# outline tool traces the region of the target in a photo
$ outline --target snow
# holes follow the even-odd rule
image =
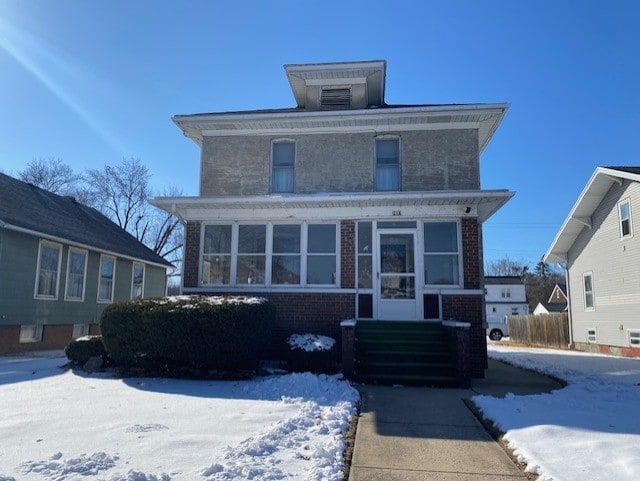
[[[266,302],[266,298],[259,297],[239,296],[211,296],[189,295],[177,295],[156,299],[155,301],[160,304],[164,304],[168,302],[191,301],[195,301],[201,303],[207,303],[213,305],[220,305],[224,303],[237,304],[260,304]],[[188,304],[182,307],[194,307]]]
[[[538,481],[613,481],[635,481],[640,478],[640,417],[638,411],[640,404],[640,360],[580,352],[515,347],[492,344],[489,348],[489,357],[554,376],[567,382],[567,387],[546,394],[519,396],[508,394],[503,400],[487,396],[475,396],[473,400],[486,416],[495,422],[518,459],[527,463],[527,470],[540,475]]]
[[[154,378],[115,378],[109,373],[89,374],[59,369],[67,360],[58,352],[47,356],[0,357],[0,481],[45,480],[65,481],[70,480],[140,481],[257,479],[338,480],[343,479],[343,455],[346,444],[344,437],[359,397],[357,391],[339,377],[304,373],[264,377],[246,381],[197,381]]]
[[[329,351],[335,344],[335,340],[332,338],[327,336],[312,334],[295,334],[286,339],[291,350],[296,349],[300,349],[308,352],[323,351]]]

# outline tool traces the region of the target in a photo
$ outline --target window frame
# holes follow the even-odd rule
[[[588,344],[597,344],[597,329],[595,328],[589,328],[587,329],[586,342]]]
[[[501,298],[508,299],[506,298],[510,299],[511,297],[511,288],[509,287],[502,287],[501,290]]]
[[[117,261],[116,257],[111,255],[101,254],[98,269],[98,285],[96,297],[97,299],[97,303],[110,304],[114,302],[115,295],[116,273],[117,265]],[[113,262],[113,270],[112,274],[111,283],[110,299],[108,300],[100,298],[100,294],[101,290],[100,288],[102,280],[102,275],[101,277],[103,259],[111,259]]]
[[[86,283],[88,263],[88,252],[87,250],[74,247],[70,246],[67,253],[67,266],[65,284],[65,295],[64,297],[65,301],[78,302],[84,302],[85,295],[86,291]],[[72,252],[81,253],[84,257],[84,265],[81,297],[71,297],[69,294],[69,286],[70,272]]]
[[[282,194],[295,193],[296,189],[296,178],[297,150],[297,143],[295,139],[287,138],[279,138],[271,141],[270,154],[270,192],[273,194]],[[276,168],[274,165],[274,148],[276,144],[284,144],[286,143],[293,144],[293,165],[291,166],[293,179],[292,182],[292,186],[291,190],[275,190],[275,178]],[[282,169],[280,166],[278,169]]]
[[[144,292],[146,272],[146,267],[144,263],[134,261],[132,264],[131,287],[131,300],[138,299],[144,299]],[[140,287],[141,289],[141,294],[139,298],[134,296],[134,290],[135,284],[134,286],[135,276],[135,269],[136,265],[141,266],[142,268],[142,282]]]
[[[593,276],[593,272],[589,271],[582,274],[582,284],[584,307],[585,311],[595,311],[595,300]],[[591,290],[587,292],[585,281],[588,276],[590,278]],[[591,294],[591,306],[588,306],[587,298],[587,294]]]
[[[426,220],[420,223],[418,230],[419,242],[422,243],[422,280],[423,288],[426,289],[440,288],[445,289],[449,288],[453,289],[458,288],[462,288],[464,284],[464,279],[462,243],[461,223],[459,219],[439,219],[435,220]],[[458,282],[451,284],[428,284],[425,274],[426,266],[425,257],[428,255],[455,255],[457,256],[457,270]],[[457,252],[431,252],[427,253],[426,248],[425,227],[429,224],[435,224],[438,223],[452,223],[456,225],[457,247]]]
[[[73,339],[79,339],[77,338],[88,336],[90,332],[90,324],[86,323],[74,323],[73,325],[72,336]]]
[[[629,347],[632,348],[636,349],[640,349],[640,329],[628,329],[628,335]],[[632,340],[636,340],[637,338],[637,343]]]
[[[297,288],[329,288],[334,289],[340,287],[341,252],[340,239],[340,221],[334,221],[312,220],[314,221],[290,222],[285,221],[253,222],[211,222],[203,223],[201,230],[199,264],[199,280],[198,285],[202,287],[229,288],[236,289],[240,288],[251,289],[282,288],[286,289]],[[308,253],[308,225],[320,225],[322,224],[335,225],[335,253],[336,267],[335,280],[334,284],[312,284],[307,282],[308,270],[308,256],[332,255],[330,254]],[[246,254],[239,253],[239,228],[246,225],[266,225],[265,262],[264,283],[259,284],[237,283],[238,266],[238,258]],[[231,254],[229,283],[204,283],[203,279],[204,245],[204,236],[205,228],[210,225],[220,226],[227,225],[231,226]],[[282,284],[272,282],[273,256],[297,255],[300,261],[299,282],[294,284]],[[273,238],[274,226],[289,225],[300,226],[300,253],[278,253],[273,251]]]
[[[631,203],[630,198],[626,198],[617,203],[620,239],[627,239],[633,237],[633,229],[632,220]],[[628,207],[628,218],[623,220],[622,213],[622,208],[625,203]],[[624,229],[623,225],[625,220],[628,221],[628,225],[629,233],[624,235]]]
[[[63,244],[58,243],[43,239],[39,240],[39,243],[34,292],[34,298],[41,300],[57,300],[59,295],[60,285],[60,279],[62,259],[63,249]],[[55,294],[51,295],[39,293],[40,283],[40,273],[42,257],[42,250],[43,246],[56,248],[58,252],[56,275]]]
[[[374,192],[402,192],[402,157],[401,140],[400,136],[394,135],[379,135],[374,138],[373,157],[373,182]],[[397,143],[398,149],[397,164],[398,182],[397,189],[380,189],[378,186],[378,141],[389,141],[394,139]]]
[[[28,325],[20,325],[19,339],[19,343],[29,343],[42,342],[43,338],[43,325],[39,324],[30,324]],[[33,328],[34,336],[28,338],[24,335],[23,331],[26,327],[30,329]]]

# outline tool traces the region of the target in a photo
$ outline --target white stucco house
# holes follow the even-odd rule
[[[640,237],[636,231],[640,225],[640,167],[597,167],[564,222],[544,257],[544,261],[566,264],[567,290],[572,341],[578,349],[636,357],[640,357]]]

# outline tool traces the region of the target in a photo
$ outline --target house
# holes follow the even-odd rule
[[[567,304],[557,303],[545,303],[539,302],[536,306],[533,312],[534,315],[539,315],[567,312]]]
[[[544,258],[544,262],[554,262],[566,265],[567,288],[571,339],[577,349],[637,357],[640,356],[640,254],[640,238],[636,232],[640,223],[640,167],[597,167],[558,232]]]
[[[72,198],[57,195],[0,173],[0,353],[63,348],[73,338],[98,332],[98,323],[102,308],[118,300],[165,295],[166,269],[171,265],[99,212],[77,202]]]
[[[525,285],[522,279],[517,276],[485,276],[485,301],[486,319],[488,324],[498,324],[505,316],[516,315],[525,315],[529,313],[529,306],[526,294]]]
[[[552,304],[563,304],[566,306],[568,299],[566,293],[566,284],[556,284],[549,297],[547,303]]]
[[[265,296],[278,308],[277,329],[271,342],[275,350],[289,334],[311,332],[341,339],[341,320],[357,319],[356,330],[389,325],[370,321],[390,321],[400,331],[419,325],[414,321],[426,321],[441,328],[443,320],[465,321],[470,324],[471,349],[466,351],[475,376],[482,376],[486,365],[486,340],[484,332],[481,225],[514,194],[506,190],[481,190],[479,158],[505,114],[507,104],[431,105],[388,105],[385,101],[386,61],[285,65],[285,71],[298,106],[291,108],[251,111],[177,115],[172,118],[184,134],[201,147],[200,196],[155,199],[152,203],[179,216],[186,224],[183,293],[245,294]]]

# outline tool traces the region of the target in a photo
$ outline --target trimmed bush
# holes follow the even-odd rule
[[[150,369],[169,372],[182,369],[234,370],[255,369],[264,351],[263,345],[275,319],[275,307],[264,299],[239,297],[178,296],[169,298],[126,301],[110,305],[103,310],[100,325],[105,346],[116,365]]]
[[[336,371],[336,362],[337,356],[336,343],[334,339],[329,337],[313,334],[294,334],[287,339],[288,353],[287,361],[291,370],[296,372],[307,371],[318,373],[331,373]]]
[[[100,356],[106,361],[107,355],[101,336],[85,336],[71,341],[65,348],[65,354],[69,360],[75,363],[84,365],[91,357]]]

